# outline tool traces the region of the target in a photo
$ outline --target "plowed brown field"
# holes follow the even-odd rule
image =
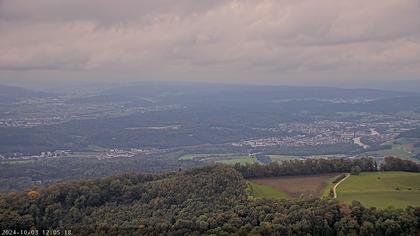
[[[322,175],[302,176],[291,176],[283,177],[267,178],[253,179],[252,182],[259,184],[270,186],[283,192],[292,197],[299,197],[302,195],[306,198],[311,196],[314,197],[321,197],[325,187],[327,186],[327,181],[337,174],[330,174],[326,175]]]

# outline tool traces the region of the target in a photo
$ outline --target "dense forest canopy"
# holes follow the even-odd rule
[[[415,235],[420,233],[420,208],[394,209],[369,209],[356,202],[349,206],[340,204],[338,201],[329,199],[300,199],[284,201],[258,200],[248,196],[246,179],[232,167],[224,166],[214,166],[161,175],[126,174],[89,181],[70,182],[58,184],[45,188],[37,188],[24,192],[3,194],[0,198],[0,229],[71,229],[74,234],[89,235],[127,235],[131,234],[150,235],[167,234],[171,235],[200,234],[234,235],[348,235]]]

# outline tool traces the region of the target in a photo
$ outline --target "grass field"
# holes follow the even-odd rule
[[[390,149],[381,150],[363,153],[367,155],[380,156],[392,156],[397,157],[403,159],[409,159],[416,155],[416,154],[420,153],[420,148],[416,147],[414,147],[414,144],[420,142],[420,140],[419,139],[407,138],[399,138],[399,139],[386,143],[392,145],[392,148]]]
[[[10,160],[3,161],[5,160],[0,161],[0,164],[7,164],[11,165],[16,164],[24,164],[33,163],[37,161],[33,159],[28,159],[30,160],[12,160],[8,161]]]
[[[196,158],[206,157],[211,155],[215,155],[213,154],[186,154],[178,158],[180,160],[192,160]]]
[[[390,206],[401,208],[411,205],[412,206],[420,206],[420,173],[398,172],[376,172],[372,173],[362,173],[358,176],[352,176],[340,184],[337,189],[338,199],[350,204],[354,200],[359,201],[366,206],[373,207],[384,208]]]
[[[225,164],[229,165],[233,165],[237,163],[241,164],[245,164],[247,163],[251,164],[255,163],[259,163],[259,161],[255,158],[245,155],[231,153],[227,153],[225,154],[185,154],[178,158],[178,160],[182,160],[186,161],[190,160],[213,161],[217,163]]]
[[[274,162],[280,162],[288,160],[297,160],[302,159],[298,156],[284,155],[268,155],[270,159]]]
[[[282,155],[272,154],[267,156],[274,162],[279,162],[291,160],[303,160],[306,158],[318,159],[329,158],[339,157],[343,157],[343,155],[342,154],[330,155],[317,155],[303,156],[305,157],[300,156],[288,155]]]
[[[335,175],[330,178],[326,181],[326,186],[324,188],[322,195],[322,197],[328,197],[330,193],[330,191],[333,187],[335,184],[332,182],[341,174],[336,174],[338,175]]]
[[[251,194],[254,197],[259,198],[263,198],[277,200],[287,199],[290,198],[287,194],[280,191],[270,186],[257,184],[252,182],[249,182],[251,186],[252,189]]]
[[[232,165],[233,165],[237,163],[242,164],[244,165],[248,163],[251,164],[255,163],[259,163],[259,161],[255,158],[254,158],[247,156],[238,156],[240,157],[231,158],[224,160],[219,160],[215,162],[225,164]]]
[[[388,149],[375,151],[364,153],[368,155],[381,156],[392,156],[404,159],[408,159],[412,157],[413,155],[414,154],[409,151],[402,145],[393,145],[391,149]]]
[[[321,197],[324,193],[324,189],[328,186],[328,181],[336,175],[327,175],[300,176],[281,177],[275,178],[264,178],[256,179],[252,180],[252,183],[260,185],[267,186],[285,194],[291,197],[298,197],[302,196],[307,197]]]

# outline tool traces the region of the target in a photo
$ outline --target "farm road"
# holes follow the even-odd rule
[[[346,174],[346,177],[344,178],[334,185],[333,190],[334,195],[334,199],[338,198],[337,197],[337,194],[336,189],[339,185],[340,184],[350,176],[350,174]]]

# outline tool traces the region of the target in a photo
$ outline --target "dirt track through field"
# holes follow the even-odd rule
[[[334,185],[333,190],[334,198],[337,198],[337,194],[336,189],[339,185],[340,184],[344,181],[349,177],[350,177],[350,174],[346,174],[346,177],[341,180],[336,184]]]

